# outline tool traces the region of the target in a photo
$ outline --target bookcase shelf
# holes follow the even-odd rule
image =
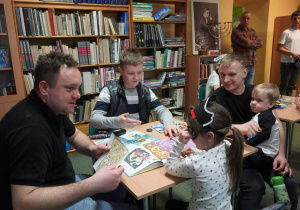
[[[185,110],[186,108],[186,114],[189,110],[189,105],[196,106],[199,104],[198,99],[198,89],[201,83],[201,80],[206,79],[207,79],[210,73],[207,74],[207,76],[203,77],[200,72],[201,68],[201,64],[203,64],[203,62],[209,62],[213,61],[214,58],[220,56],[218,55],[189,55],[191,56],[187,56],[187,65],[186,76],[186,80],[189,81],[186,85],[186,90],[189,94],[186,95],[186,105]]]
[[[106,81],[103,78],[103,72],[111,71],[113,69],[117,70],[119,64],[118,57],[125,48],[130,46],[130,36],[131,26],[128,22],[131,10],[129,4],[124,5],[98,4],[71,3],[59,2],[50,2],[18,0],[12,0],[13,4],[12,9],[14,17],[10,19],[14,22],[10,25],[14,26],[14,33],[17,34],[16,41],[17,46],[16,55],[19,55],[19,66],[24,67],[18,71],[21,77],[22,90],[25,94],[27,85],[24,81],[33,80],[34,72],[34,62],[25,68],[22,62],[22,57],[26,52],[20,49],[25,50],[25,46],[28,45],[27,52],[32,52],[33,47],[36,46],[37,50],[42,50],[41,46],[49,48],[42,48],[52,51],[58,47],[66,53],[69,50],[79,50],[79,44],[85,44],[87,62],[80,62],[78,68],[82,73],[83,81],[81,98],[78,102],[77,106],[90,107],[89,114],[93,108],[94,104],[89,105],[86,101],[95,100]],[[23,13],[25,9],[33,19],[31,24],[33,25],[29,33],[24,33],[23,28],[17,26],[23,22],[17,14],[21,7]],[[113,26],[116,30],[113,20],[118,23],[123,13],[127,13],[127,25],[126,27],[127,33],[123,34],[113,33]],[[85,92],[86,88],[85,85],[84,74],[90,72],[92,80],[94,82],[94,74],[100,76],[95,84],[99,84],[99,89]],[[58,33],[59,28],[50,28],[54,23],[58,24],[59,18],[62,14],[66,15],[66,25],[64,30],[69,31],[66,33]],[[89,116],[86,120],[81,120],[73,122],[77,128],[81,128],[87,135],[88,131]],[[102,49],[102,45],[105,41],[109,45],[117,43],[118,51],[116,52],[111,51],[111,45],[107,51]],[[41,28],[32,29],[35,27],[34,23],[43,24],[42,21],[44,21],[43,31],[49,26],[48,33],[41,33]],[[77,14],[87,18],[82,22],[72,19]],[[107,55],[109,52],[109,58],[104,61],[100,55],[102,52]],[[108,30],[104,24],[104,17],[113,21],[107,24]],[[100,26],[103,22],[103,27],[102,34],[100,34]],[[52,10],[53,24],[50,14]],[[45,17],[39,16],[45,12]],[[103,33],[107,30],[111,33]],[[81,108],[75,112],[81,112]],[[31,35],[25,37],[23,34]],[[92,61],[88,58],[95,58]],[[124,40],[128,40],[125,44]],[[86,78],[90,78],[88,74]],[[0,35],[5,35],[3,32]],[[29,76],[33,78],[28,79]],[[87,51],[90,50],[91,54]]]
[[[25,94],[22,81],[22,75],[18,59],[12,59],[12,56],[18,55],[18,50],[16,33],[15,33],[12,2],[5,0],[0,0],[0,22],[1,20],[0,29],[0,121],[7,111],[8,111],[19,101],[23,98]]]
[[[134,12],[133,10],[135,2],[144,3],[152,3],[153,13],[152,11],[152,16],[167,5],[172,11],[172,13],[181,13],[186,14],[187,10],[187,1],[185,0],[130,0],[131,14],[131,21],[129,21],[131,25],[131,46],[141,52],[143,56],[154,56],[154,68],[148,67],[148,69],[144,69],[144,80],[148,81],[157,77],[164,72],[179,72],[177,71],[185,72],[185,58],[186,56],[185,43],[183,47],[178,45],[174,46],[166,46],[162,40],[166,40],[166,38],[182,37],[186,44],[186,21],[170,21],[134,20],[133,17]],[[162,87],[158,89],[152,89],[159,98],[178,97],[173,100],[179,100],[179,97],[182,97],[180,100],[182,103],[184,95],[182,92],[186,92],[185,85],[178,85],[176,86]],[[173,52],[178,51],[177,57],[182,54],[182,60],[174,65],[168,64],[165,59],[162,59],[163,66],[158,64],[156,52],[161,50],[161,54],[173,53]],[[150,44],[144,40],[145,37],[150,38],[156,37],[156,44]],[[182,109],[185,105],[177,107],[172,107],[172,109]],[[178,95],[173,93],[178,89]],[[138,41],[136,41],[142,39],[142,42]]]

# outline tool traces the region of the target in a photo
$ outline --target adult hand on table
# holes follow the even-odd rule
[[[168,125],[164,127],[164,131],[165,135],[169,136],[170,137],[175,137],[179,135],[180,131],[180,129],[174,124],[170,125]]]
[[[121,127],[121,128],[125,129],[129,129],[141,124],[141,121],[127,118],[129,114],[130,113],[125,113],[121,115],[119,115],[119,123]]]

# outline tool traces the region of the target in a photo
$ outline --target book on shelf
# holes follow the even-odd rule
[[[166,6],[160,10],[155,14],[153,16],[156,21],[158,21],[162,20],[168,15],[172,13],[172,10],[167,6]]]
[[[140,21],[154,21],[154,18],[152,17],[133,17],[133,20]]]
[[[127,133],[117,138],[113,133],[111,136],[108,145],[112,148],[100,157],[93,166],[96,171],[102,167],[108,165],[121,165],[124,167],[125,171],[124,171],[129,177],[137,175],[148,171],[162,166],[167,157],[168,153],[160,148],[152,148],[156,146],[150,143],[150,140],[158,140],[147,135],[145,139],[144,136],[146,135],[136,131],[131,132],[134,139],[126,137]]]
[[[175,104],[174,104],[177,108],[185,106],[184,105],[184,89],[182,88],[177,88],[175,89],[171,89],[170,92],[170,98],[172,98],[175,102]]]

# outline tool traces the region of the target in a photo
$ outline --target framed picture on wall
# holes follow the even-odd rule
[[[219,33],[219,0],[191,0],[192,16],[192,22],[193,44],[193,54],[198,54],[199,51],[204,48],[208,51],[209,50],[220,50],[221,44]]]

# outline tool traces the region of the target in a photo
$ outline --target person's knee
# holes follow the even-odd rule
[[[265,189],[266,189],[264,181],[262,177],[259,173],[259,172],[251,170],[243,170],[241,179],[240,184],[240,192],[248,196],[260,198],[265,194]]]

